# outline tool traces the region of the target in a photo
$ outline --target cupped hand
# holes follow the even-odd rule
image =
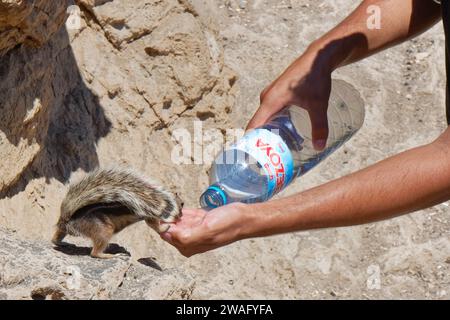
[[[206,211],[202,209],[183,209],[181,218],[170,226],[167,232],[161,233],[161,238],[165,240],[177,248],[184,256],[189,257],[196,254],[201,253],[229,244],[242,238],[246,204],[236,203],[217,208],[210,211]]]

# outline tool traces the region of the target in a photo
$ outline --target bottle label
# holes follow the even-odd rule
[[[292,181],[294,170],[294,163],[291,151],[289,149],[286,144],[279,135],[266,129],[255,129],[248,133],[235,144],[234,148],[242,151],[248,154],[255,159],[264,171],[267,177],[268,192],[268,196],[271,197],[282,190]]]

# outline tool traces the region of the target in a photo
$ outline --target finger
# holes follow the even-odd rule
[[[172,235],[168,232],[167,231],[163,233],[160,233],[160,237],[167,242],[173,245],[173,242]]]
[[[173,245],[177,247],[182,246],[184,246],[191,242],[195,238],[192,236],[194,228],[185,229],[187,228],[185,227],[181,227],[177,225],[171,225],[170,229],[166,232],[162,234],[164,240],[168,241],[169,242]]]
[[[274,84],[272,84],[268,86],[261,92],[260,97],[260,104],[262,104],[264,100],[266,95],[269,90],[273,85]]]
[[[160,234],[161,238],[174,246],[178,248],[185,245],[187,241],[187,237],[186,232],[183,231],[186,229],[176,226],[178,225],[171,225],[169,229],[165,232]]]
[[[166,231],[162,232],[162,234],[170,234],[173,238],[173,235],[179,232],[180,230],[180,229],[177,224],[170,224],[167,229]]]
[[[312,128],[312,137],[314,148],[317,150],[323,150],[326,145],[329,132],[328,124],[327,111],[327,106],[322,106],[320,107],[312,108],[309,112]]]
[[[246,131],[259,127],[260,127],[267,123],[268,120],[277,112],[284,107],[283,103],[281,102],[271,103],[267,102],[263,102],[258,109],[252,118],[249,122],[246,128]]]

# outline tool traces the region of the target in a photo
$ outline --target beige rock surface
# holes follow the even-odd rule
[[[67,0],[55,1],[39,0],[35,1],[27,0],[6,0],[0,2],[0,57],[19,44],[25,44],[26,46],[39,47],[46,43],[60,28],[66,15]]]
[[[61,248],[62,251],[56,250],[47,242],[39,240],[25,241],[10,231],[0,229],[0,299],[32,299],[36,300],[99,299],[190,299],[195,282],[192,277],[179,270],[173,269],[162,270],[160,266],[151,258],[134,261],[125,256],[121,258],[108,260],[89,259],[90,248],[81,246],[76,247]],[[110,247],[109,251],[113,253],[121,252],[126,253],[126,249],[117,245]]]
[[[207,183],[207,165],[173,165],[170,154],[176,143],[170,135],[179,127],[193,132],[194,120],[202,120],[203,128],[243,128],[257,107],[259,92],[317,37],[341,20],[356,5],[351,0],[320,1],[249,0],[243,10],[236,0],[133,1],[111,0],[80,0],[82,21],[80,30],[61,29],[47,38],[34,35],[40,48],[30,47],[26,37],[0,42],[0,81],[0,151],[3,156],[0,173],[0,225],[15,231],[15,236],[5,231],[2,264],[9,280],[13,277],[6,261],[13,261],[8,249],[20,241],[36,243],[24,252],[25,257],[51,257],[52,249],[42,242],[50,238],[68,179],[96,166],[117,163],[129,165],[179,191],[189,206],[196,206],[198,196]],[[447,203],[408,216],[365,226],[308,232],[245,241],[186,260],[143,224],[134,225],[116,237],[115,242],[131,253],[130,261],[99,262],[82,255],[67,256],[55,251],[56,266],[68,263],[79,266],[83,274],[87,268],[107,275],[111,282],[106,284],[103,276],[92,276],[88,289],[77,294],[58,287],[65,297],[132,298],[449,298],[450,220]],[[366,122],[360,132],[339,151],[280,195],[292,194],[362,168],[388,156],[432,140],[445,128],[444,105],[444,39],[441,24],[419,38],[356,64],[337,71],[335,77],[348,81],[358,89],[366,102]],[[30,297],[31,290],[57,286],[61,268],[49,268],[39,266],[46,277],[33,279],[30,286],[17,287],[17,293],[0,280],[0,297]],[[11,20],[0,9],[0,30],[19,21],[31,21],[28,1],[0,1],[8,4],[18,17]],[[106,295],[98,296],[92,292],[109,285]],[[371,282],[379,272],[380,283]],[[77,241],[82,246],[89,246],[87,242]],[[122,267],[129,270],[124,278]]]

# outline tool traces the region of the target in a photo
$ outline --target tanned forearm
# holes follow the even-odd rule
[[[404,152],[357,172],[296,195],[260,204],[248,205],[246,209],[247,220],[246,227],[242,235],[243,238],[276,234],[311,229],[346,226],[366,223],[384,219],[426,208],[450,199],[450,128],[444,134],[432,143]]]
[[[320,38],[311,44],[308,51],[313,52],[320,52],[320,60],[330,65],[333,70],[341,66],[360,60],[377,52],[402,42],[420,34],[428,29],[440,20],[440,5],[430,0],[365,0],[343,21],[337,26]],[[381,22],[380,29],[372,28],[368,28],[367,21],[374,11],[368,10],[371,6],[377,6],[380,10]]]

